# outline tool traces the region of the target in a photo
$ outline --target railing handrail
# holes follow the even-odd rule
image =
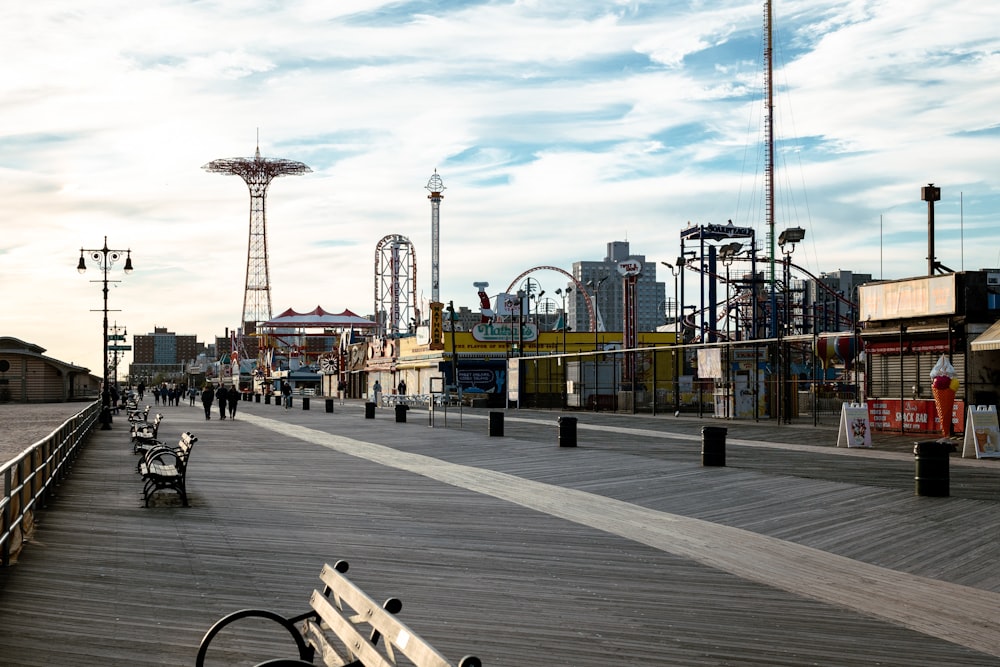
[[[29,530],[33,511],[36,507],[44,507],[53,489],[53,483],[62,479],[67,473],[67,463],[73,459],[97,420],[101,406],[100,401],[95,401],[59,426],[49,435],[33,444],[0,467],[0,476],[3,480],[3,494],[0,498],[0,567],[9,565],[14,540],[17,535],[24,537]]]

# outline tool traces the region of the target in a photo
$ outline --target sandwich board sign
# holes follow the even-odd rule
[[[845,403],[842,407],[842,411],[838,435],[837,447],[872,447],[871,432],[867,404],[863,403]]]
[[[968,409],[962,454],[963,458],[1000,458],[1000,431],[996,406],[990,405],[970,405]]]

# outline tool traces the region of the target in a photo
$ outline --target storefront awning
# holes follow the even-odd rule
[[[972,351],[1000,350],[1000,321],[997,321],[978,337],[970,344]]]

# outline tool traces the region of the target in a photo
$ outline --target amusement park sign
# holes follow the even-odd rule
[[[471,329],[474,340],[481,342],[508,342],[513,341],[534,342],[537,337],[537,325],[533,323],[522,323],[519,336],[517,329],[517,323],[509,322],[499,323],[478,323]]]

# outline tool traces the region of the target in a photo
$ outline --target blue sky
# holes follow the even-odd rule
[[[80,248],[131,248],[136,271],[111,287],[109,316],[135,335],[161,327],[207,340],[240,323],[250,198],[240,179],[207,173],[200,166],[218,158],[252,156],[258,139],[262,155],[306,162],[313,173],[274,181],[267,200],[273,309],[372,312],[375,247],[389,233],[408,236],[416,249],[421,297],[430,298],[430,208],[424,187],[436,168],[447,188],[441,210],[441,297],[475,307],[474,281],[488,281],[496,292],[530,267],[602,259],[609,241],[626,240],[652,264],[677,257],[681,228],[731,219],[766,236],[763,201],[763,2],[539,1],[434,2],[320,1],[47,0],[42,3],[4,3],[0,20],[0,194],[4,202],[0,243],[1,332],[43,345],[51,356],[100,370],[101,287],[74,271]],[[928,0],[778,0],[774,3],[777,166],[776,230],[798,225],[808,230],[794,260],[815,274],[841,269],[893,278],[926,274],[927,224],[919,189],[931,181],[943,189],[936,211],[936,256],[948,267],[968,270],[999,266],[997,169],[1000,150],[1000,6],[975,0],[941,3]],[[543,288],[562,286],[557,273],[536,273]]]

